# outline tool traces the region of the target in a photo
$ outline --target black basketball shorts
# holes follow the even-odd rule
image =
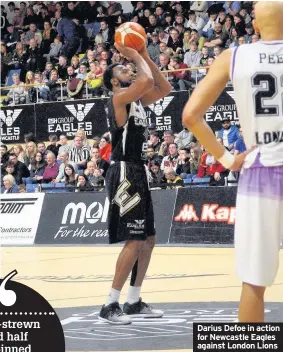
[[[145,166],[136,163],[120,161],[111,165],[107,172],[106,179],[106,187],[110,205],[108,219],[109,243],[111,244],[129,240],[139,240],[144,241],[147,237],[155,235],[155,229],[153,207]]]

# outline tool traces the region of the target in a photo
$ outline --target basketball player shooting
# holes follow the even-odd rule
[[[283,237],[283,90],[283,1],[278,2],[257,2],[255,9],[256,18],[254,24],[256,29],[260,34],[262,40],[254,44],[247,44],[231,50],[224,51],[214,63],[210,69],[208,74],[195,89],[183,112],[183,123],[215,158],[228,169],[237,170],[242,167],[238,187],[236,224],[235,229],[235,244],[236,268],[239,276],[243,283],[239,309],[239,322],[264,322],[264,295],[266,287],[271,285],[275,278],[278,270],[279,260],[280,241]],[[249,150],[241,155],[233,156],[218,143],[214,134],[207,124],[203,117],[208,108],[213,104],[230,79],[233,83],[239,119],[243,130],[245,142]]]
[[[109,239],[110,243],[126,242],[118,258],[113,284],[106,302],[99,313],[99,319],[112,324],[130,324],[133,317],[157,318],[163,316],[163,311],[156,310],[141,300],[140,296],[141,286],[148,268],[152,252],[156,241],[153,208],[144,160],[147,148],[147,118],[143,107],[153,103],[167,95],[171,89],[170,85],[150,58],[145,46],[138,52],[132,48],[116,43],[116,47],[122,55],[131,60],[137,66],[137,73],[135,78],[125,66],[116,63],[109,66],[104,74],[104,84],[113,94],[109,103],[108,110],[112,140],[112,163],[107,173],[106,180],[107,192],[110,203],[108,224],[109,228]],[[130,273],[131,279],[127,299],[122,311],[119,304],[120,293]]]

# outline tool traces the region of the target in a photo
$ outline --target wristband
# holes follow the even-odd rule
[[[226,150],[224,153],[218,160],[225,168],[230,169],[234,163],[235,159],[235,157],[230,153]]]

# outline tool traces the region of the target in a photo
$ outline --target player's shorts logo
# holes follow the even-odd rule
[[[127,180],[126,175],[126,167],[124,162],[122,162],[121,165],[120,184],[118,188],[114,198],[112,202],[118,205],[120,209],[120,216],[123,216],[131,210],[140,203],[141,199],[140,194],[136,193],[132,196],[126,191],[131,187],[131,183]]]
[[[131,185],[129,181],[126,178],[120,185],[114,198],[113,201],[115,203],[119,206],[120,210],[120,216],[123,216],[131,210],[136,206],[138,205],[141,200],[141,196],[137,193],[131,197],[127,191]]]
[[[134,220],[134,222],[132,223],[127,223],[127,227],[129,228],[138,229],[144,229],[145,225],[145,220]]]

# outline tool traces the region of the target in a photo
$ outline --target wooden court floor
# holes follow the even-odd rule
[[[55,308],[98,306],[103,304],[110,287],[116,260],[121,248],[117,247],[38,247],[1,247],[1,278],[14,269],[19,272],[15,279],[37,291],[48,300],[51,305]],[[180,247],[156,247],[152,259],[142,291],[143,300],[150,303],[205,302],[235,302],[239,300],[241,285],[235,273],[234,258],[234,250],[230,248],[202,248]],[[266,293],[266,302],[283,302],[283,250],[280,254],[281,264],[275,283]],[[121,296],[121,303],[125,300],[128,282]]]

